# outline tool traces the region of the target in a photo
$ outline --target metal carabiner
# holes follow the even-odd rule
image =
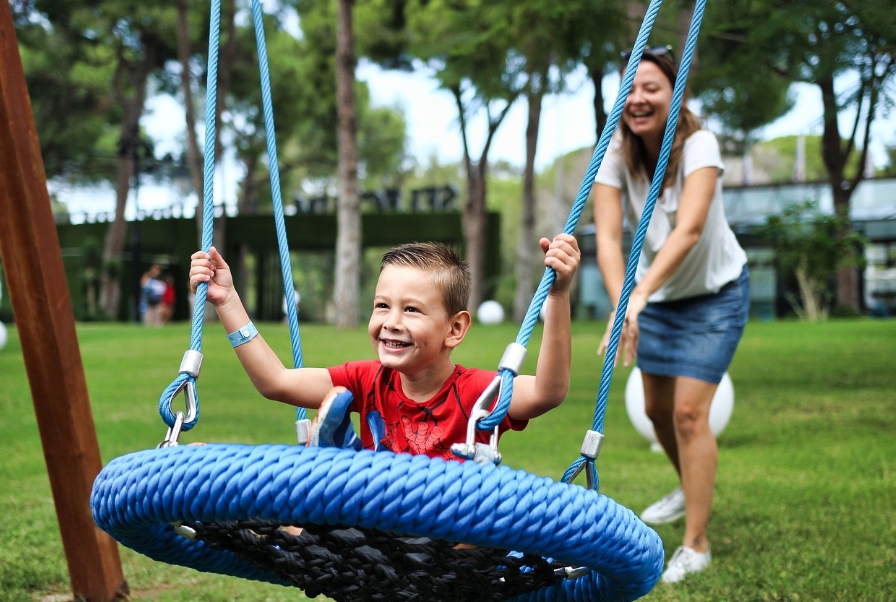
[[[184,355],[179,369],[178,384],[171,394],[167,401],[168,406],[167,410],[173,417],[177,414],[172,405],[174,400],[180,392],[184,389],[185,403],[185,414],[182,421],[192,427],[198,416],[198,399],[195,382],[199,375],[201,368],[203,357],[200,352],[193,350],[187,350]],[[164,409],[164,398],[160,402],[160,412],[165,419]]]
[[[175,447],[179,445],[178,440],[185,418],[183,412],[178,411],[175,415],[175,422],[173,426],[168,428],[165,438],[157,447],[159,449],[171,447]]]
[[[501,455],[497,448],[498,446],[499,429],[497,425],[492,432],[488,444],[476,442],[476,424],[482,419],[488,417],[491,413],[486,407],[496,396],[500,397],[502,382],[500,372],[490,383],[479,397],[474,405],[468,420],[466,442],[452,444],[450,449],[454,455],[481,464],[491,463],[498,465],[501,461]]]
[[[184,421],[188,423],[196,419],[198,412],[198,404],[195,386],[195,382],[188,379],[184,379],[173,392],[169,400],[169,408],[173,414],[177,413],[171,405],[174,400],[181,391],[184,391],[184,395],[186,404],[186,409]]]

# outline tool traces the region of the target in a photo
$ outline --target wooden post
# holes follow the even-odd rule
[[[9,3],[0,1],[0,252],[21,343],[74,595],[92,602],[110,602],[127,592],[116,543],[95,525],[88,505],[93,481],[102,467],[58,238],[50,206],[46,180]]]

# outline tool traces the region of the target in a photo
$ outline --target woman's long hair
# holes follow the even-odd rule
[[[686,104],[687,92],[685,94],[678,117],[675,137],[663,182],[663,190],[672,184],[676,178],[683,150],[684,142],[695,132],[701,129],[701,124],[697,116],[689,110]],[[637,177],[651,178],[653,174],[647,172],[647,151],[642,139],[631,131],[623,119],[619,124],[621,129],[623,154],[628,170]],[[658,66],[674,88],[678,70],[675,64],[668,55],[655,55],[645,51],[642,56],[642,62],[646,60]]]

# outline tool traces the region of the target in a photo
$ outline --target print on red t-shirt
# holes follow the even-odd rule
[[[398,453],[422,454],[447,459],[458,459],[450,451],[451,444],[466,441],[467,422],[472,408],[482,392],[495,376],[495,372],[468,368],[458,365],[438,393],[429,400],[419,403],[407,398],[401,390],[400,373],[384,366],[378,361],[357,361],[329,368],[334,386],[345,386],[354,396],[353,409],[361,415],[361,438],[365,449],[388,449]],[[529,421],[518,421],[505,417],[498,431],[523,430]],[[477,431],[477,441],[488,443],[490,433]]]

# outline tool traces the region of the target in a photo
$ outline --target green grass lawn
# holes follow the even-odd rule
[[[730,371],[735,390],[735,412],[719,441],[720,463],[710,538],[714,559],[710,569],[676,586],[658,585],[645,600],[734,601],[896,601],[896,321],[854,320],[812,325],[794,322],[750,323]],[[12,328],[0,363],[0,602],[66,599],[68,576],[16,329]],[[190,346],[188,324],[150,330],[132,325],[82,325],[77,328],[103,460],[156,445],[166,433],[156,407],[159,395],[175,377],[184,350]],[[182,436],[182,441],[292,443],[294,409],[262,399],[252,388],[217,324],[209,326],[204,345],[205,363],[198,384],[202,413],[198,427]],[[501,441],[505,464],[557,479],[576,458],[583,435],[591,425],[602,360],[595,355],[603,324],[582,322],[574,324],[574,361],[570,396],[561,408],[535,421],[523,433],[510,433]],[[663,456],[654,453],[632,427],[625,412],[623,392],[628,370],[620,368],[615,374],[605,425],[606,438],[599,464],[602,493],[637,511],[676,486],[675,474]],[[134,600],[181,601],[212,600],[279,601],[307,599],[295,590],[167,566],[122,548],[124,569]],[[372,356],[364,328],[344,333],[322,325],[302,326],[305,365],[324,366]],[[461,364],[494,369],[506,345],[516,339],[516,326],[476,327],[454,357]],[[288,364],[292,361],[286,327],[265,323],[260,329]],[[669,555],[681,541],[683,522],[658,528]],[[531,371],[540,338],[536,329],[527,366]]]

